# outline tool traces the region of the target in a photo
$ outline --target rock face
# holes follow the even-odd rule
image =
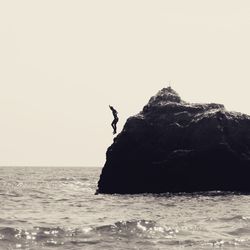
[[[163,89],[150,99],[148,103],[139,114],[128,119],[121,133],[114,139],[114,143],[107,149],[106,162],[98,183],[98,193],[141,193],[148,192],[152,193],[173,192],[189,192],[219,190],[226,191],[250,191],[250,116],[235,112],[227,112],[222,104],[193,104],[182,101],[179,96],[171,87]]]

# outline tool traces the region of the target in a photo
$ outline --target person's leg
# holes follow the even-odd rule
[[[115,120],[113,120],[113,123],[112,121],[111,125],[114,131],[113,133],[115,133]]]
[[[116,133],[117,129],[117,127],[118,119],[115,119],[114,122],[114,133]]]

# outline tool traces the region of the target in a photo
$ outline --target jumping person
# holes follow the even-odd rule
[[[117,115],[118,113],[113,107],[109,105],[109,107],[111,110],[114,117],[114,119],[111,124],[112,127],[114,131],[113,130],[113,134],[116,134],[116,130],[117,130],[116,124],[117,124],[119,119]]]

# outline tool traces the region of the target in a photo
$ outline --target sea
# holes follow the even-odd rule
[[[95,195],[101,168],[94,167],[0,167],[0,249],[59,250],[69,249],[76,250],[84,249],[88,250],[109,249],[121,250],[132,249],[152,250],[157,249],[187,249],[250,249],[250,195],[246,195],[234,193],[224,193],[217,191],[205,193],[186,194],[182,193],[173,195],[168,193],[157,195],[153,194],[121,195],[117,194],[111,195],[103,194]]]

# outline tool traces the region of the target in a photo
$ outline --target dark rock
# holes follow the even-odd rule
[[[121,133],[114,139],[114,143],[107,150],[107,159],[98,183],[98,193],[139,193],[148,192],[152,193],[173,192],[189,192],[219,190],[226,191],[250,191],[250,116],[236,112],[227,112],[222,104],[193,104],[182,101],[179,96],[171,87],[163,89],[155,96],[150,99],[148,103],[139,114],[128,119]]]

